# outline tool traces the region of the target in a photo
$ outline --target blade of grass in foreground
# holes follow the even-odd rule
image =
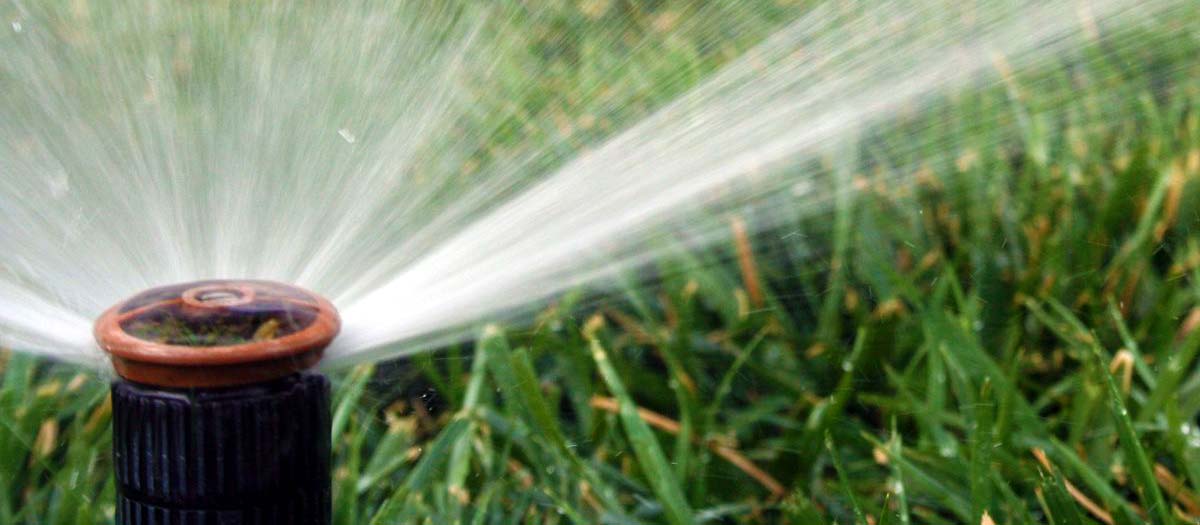
[[[487,359],[489,355],[487,352],[477,352],[472,366],[469,380],[462,407],[458,413],[469,422],[467,428],[453,446],[447,472],[447,488],[451,496],[450,501],[455,522],[461,524],[463,506],[471,500],[465,484],[471,463],[471,442],[477,430],[477,425],[473,415],[479,403],[486,373]],[[488,326],[482,335],[483,339],[500,336],[498,328]]]
[[[487,359],[493,377],[503,396],[513,401],[515,415],[535,433],[537,438],[531,441],[539,448],[551,453],[542,459],[550,463],[536,466],[540,471],[553,470],[558,463],[570,468],[573,476],[586,481],[593,489],[606,486],[595,470],[584,463],[568,443],[548,400],[542,392],[528,351],[523,348],[511,350],[503,333],[496,331],[483,338],[479,351],[492,354]],[[632,518],[623,515],[613,493],[606,490],[596,490],[592,493],[601,501],[610,518],[631,522]],[[559,497],[547,492],[548,497]]]
[[[351,414],[356,408],[365,391],[366,384],[374,374],[374,365],[362,365],[355,368],[351,373],[347,381],[347,386],[341,389],[342,394],[336,402],[336,406],[331,425],[331,436],[335,440],[344,434]]]
[[[416,465],[408,475],[405,482],[380,508],[370,522],[373,525],[378,524],[403,522],[398,515],[406,509],[395,507],[405,503],[409,496],[423,493],[431,483],[437,468],[449,454],[452,448],[469,426],[469,420],[460,416],[443,429],[439,435],[425,451]]]
[[[616,397],[620,405],[619,417],[644,473],[662,504],[671,524],[680,525],[692,523],[692,513],[684,497],[680,483],[677,479],[658,442],[649,427],[639,416],[635,405],[607,355],[597,339],[592,339],[590,343],[593,357],[604,380],[612,394]]]
[[[970,466],[970,481],[972,505],[972,517],[975,522],[981,522],[984,515],[989,513],[992,500],[992,489],[988,475],[992,470],[991,455],[993,444],[993,430],[994,407],[991,399],[992,387],[989,379],[985,379],[975,409],[971,435],[972,446]]]
[[[829,431],[826,431],[824,442],[838,476],[839,483],[855,514],[855,523],[858,525],[867,525],[868,523],[864,512],[850,485],[848,476],[842,464],[840,456]]]
[[[1096,366],[1106,386],[1111,410],[1118,432],[1120,444],[1129,460],[1131,473],[1136,483],[1137,490],[1150,515],[1154,518],[1152,522],[1166,525],[1174,522],[1170,510],[1158,486],[1145,451],[1140,442],[1132,422],[1113,377],[1103,365],[1103,358],[1098,347],[1092,346],[1093,354],[1100,366]]]
[[[1048,473],[1043,473],[1040,482],[1039,500],[1048,514],[1049,520],[1053,525],[1083,525],[1084,521],[1077,507],[1072,501],[1065,488],[1063,481],[1056,471]]]

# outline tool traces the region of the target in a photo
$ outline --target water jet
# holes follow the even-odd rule
[[[117,523],[124,525],[193,523],[248,524],[280,523],[322,525],[330,521],[330,434],[329,383],[324,376],[311,370],[340,329],[340,319],[331,302],[298,287],[273,282],[220,280],[185,283],[146,290],[110,308],[96,321],[94,334],[101,347],[110,355],[119,379],[112,384],[114,467],[118,487]]]

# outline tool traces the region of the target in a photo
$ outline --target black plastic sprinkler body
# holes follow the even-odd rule
[[[328,525],[331,519],[330,480],[330,413],[328,380],[312,370],[341,326],[338,315],[329,301],[299,288],[266,281],[205,281],[151,289],[114,306],[97,320],[94,335],[109,355],[120,378],[112,386],[115,474],[118,488],[116,518],[118,525],[265,525],[271,524]]]

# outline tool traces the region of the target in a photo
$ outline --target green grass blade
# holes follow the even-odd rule
[[[970,482],[974,522],[979,522],[984,514],[993,509],[991,480],[989,475],[993,468],[992,462],[993,436],[992,431],[994,412],[994,406],[991,399],[992,395],[991,382],[985,380],[975,409],[971,440]]]
[[[1098,364],[1096,368],[1102,376],[1102,380],[1107,389],[1111,414],[1115,422],[1121,447],[1130,463],[1129,467],[1141,500],[1156,524],[1165,525],[1174,523],[1174,519],[1154,476],[1150,461],[1135,429],[1121,395],[1112,376],[1103,365],[1103,358],[1098,347],[1093,347],[1093,354]]]
[[[1063,481],[1055,472],[1047,474],[1043,473],[1040,480],[1040,500],[1048,515],[1051,525],[1084,525],[1083,518],[1078,509],[1066,490]]]
[[[357,367],[351,372],[345,385],[338,389],[340,395],[337,401],[331,425],[333,439],[337,441],[345,432],[352,412],[358,407],[358,403],[364,393],[366,385],[373,374],[375,368],[370,365],[362,365]]]
[[[637,405],[633,402],[607,354],[597,339],[592,339],[590,344],[593,357],[602,376],[610,391],[619,402],[619,417],[643,472],[662,504],[668,519],[673,525],[683,525],[693,522],[692,512],[685,499],[681,485],[662,450],[657,438],[638,414]]]
[[[843,465],[840,456],[830,433],[826,431],[825,438],[825,445],[837,474],[838,479],[844,495],[849,503],[855,515],[856,525],[867,525],[869,524],[864,511],[850,484],[849,478]]]
[[[469,472],[471,463],[471,442],[476,431],[476,425],[473,413],[478,405],[486,376],[487,359],[490,354],[482,350],[482,346],[487,344],[489,338],[502,336],[497,328],[489,327],[484,330],[479,351],[475,353],[475,358],[471,369],[470,378],[458,416],[468,420],[468,427],[454,444],[451,452],[446,482],[456,524],[461,521],[462,504],[468,503],[470,497],[465,486],[465,481]]]

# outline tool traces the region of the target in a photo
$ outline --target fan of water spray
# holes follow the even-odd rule
[[[0,37],[4,52],[0,60],[0,206],[4,211],[0,240],[9,248],[0,260],[0,312],[6,345],[103,365],[88,336],[90,320],[108,305],[142,288],[215,276],[261,277],[306,284],[330,293],[343,289],[371,265],[356,261],[385,259],[396,236],[406,236],[461,183],[445,172],[464,163],[475,142],[455,143],[463,134],[467,54],[483,13],[457,7],[431,8],[418,2],[365,2],[319,7],[278,4],[165,6],[153,1],[89,10],[86,4],[11,3],[0,10],[13,26]]]
[[[297,283],[333,299],[343,313],[344,331],[327,353],[332,364],[390,356],[461,336],[478,321],[515,315],[570,287],[599,282],[658,257],[667,232],[687,232],[686,247],[716,239],[720,213],[735,206],[778,207],[778,216],[819,216],[847,183],[818,177],[804,164],[835,150],[855,147],[870,129],[909,116],[965,90],[1003,83],[1008,75],[1067,61],[1086,71],[1089,59],[1079,51],[1103,38],[1108,46],[1137,46],[1125,29],[1165,30],[1192,6],[1182,1],[988,2],[969,4],[939,0],[822,4],[800,11],[794,21],[674,101],[587,150],[528,147],[525,155],[479,163],[479,154],[500,130],[479,126],[477,108],[486,107],[492,67],[512,37],[509,14],[461,6],[431,9],[422,2],[363,1],[322,8],[281,5],[131,5],[102,13],[13,3],[0,12],[12,21],[0,44],[0,208],[0,246],[0,333],[6,346],[104,366],[91,338],[91,322],[106,306],[147,287],[208,278],[255,278]],[[956,144],[917,139],[885,148],[897,157],[956,155]],[[1080,82],[1113,82],[1112,74],[1080,75]]]

